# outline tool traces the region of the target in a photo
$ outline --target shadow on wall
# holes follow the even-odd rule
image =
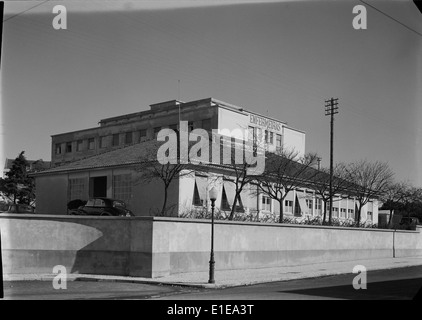
[[[51,274],[53,269],[57,265],[64,265],[68,273],[118,275],[126,275],[135,274],[148,276],[151,269],[150,256],[143,248],[147,248],[150,243],[147,231],[144,236],[147,243],[143,243],[144,239],[138,235],[133,238],[130,233],[137,223],[140,230],[148,222],[117,217],[78,217],[19,215],[1,215],[0,220],[0,226],[2,231],[3,245],[3,256],[4,274],[30,273],[41,274]],[[138,240],[137,244],[133,245],[131,240]]]
[[[89,274],[115,275],[126,276],[138,276],[151,277],[152,269],[152,247],[152,224],[148,219],[138,218],[106,217],[97,217],[90,220],[95,223],[95,228],[101,231],[102,236],[80,249],[75,254],[75,259],[70,273]]]

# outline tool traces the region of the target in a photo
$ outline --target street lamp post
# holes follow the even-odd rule
[[[211,202],[211,248],[209,266],[209,278],[208,283],[212,283],[211,284],[215,283],[214,274],[215,261],[214,260],[214,213],[215,203],[217,196],[217,191],[214,187],[209,191],[209,195]]]

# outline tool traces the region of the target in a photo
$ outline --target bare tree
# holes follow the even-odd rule
[[[296,150],[282,148],[276,153],[267,152],[266,157],[266,167],[263,175],[258,178],[260,192],[275,200],[279,203],[280,209],[279,222],[282,223],[284,216],[284,200],[289,192],[301,186],[306,186],[312,178],[318,172],[313,167],[318,158],[316,154],[307,154],[301,158]]]
[[[241,194],[246,186],[257,180],[257,176],[253,169],[258,166],[258,156],[259,151],[264,160],[265,154],[257,145],[250,145],[246,142],[235,139],[231,139],[230,159],[230,163],[222,166],[229,170],[222,177],[227,181],[235,184],[235,194],[228,219],[229,220],[233,220],[237,209],[237,205],[241,198]],[[240,158],[237,153],[237,152],[241,151],[242,155]]]
[[[346,169],[345,164],[339,163],[334,166],[333,170],[332,193],[330,193],[330,170],[325,168],[320,169],[312,178],[311,183],[311,187],[315,190],[315,194],[323,201],[324,205],[324,210],[322,223],[325,224],[326,221],[327,209],[331,196],[343,193],[348,189],[349,183],[345,178]],[[330,209],[328,217],[328,224],[331,225],[332,219],[332,209]]]
[[[390,184],[386,189],[384,193],[381,195],[380,199],[383,203],[383,207],[390,211],[388,225],[391,223],[392,218],[393,210],[398,209],[405,201],[408,198],[411,187],[408,182],[396,182]]]
[[[422,203],[422,188],[413,187],[411,186],[406,191],[401,204],[402,209],[406,212],[409,218],[412,214],[416,214],[420,210]]]
[[[139,163],[136,167],[135,170],[140,173],[140,182],[145,183],[149,183],[154,180],[159,180],[163,183],[164,193],[164,197],[161,210],[161,215],[165,215],[167,209],[168,191],[170,184],[175,180],[187,175],[192,174],[193,170],[191,165],[188,163],[181,163],[176,155],[174,159],[169,156],[169,161],[166,163],[157,158],[157,151],[162,143],[157,141],[151,141],[145,144],[145,148],[143,153],[139,159]]]
[[[392,183],[394,175],[387,163],[377,161],[372,163],[366,160],[362,160],[351,163],[346,166],[346,178],[350,183],[349,188],[355,195],[358,202],[358,211],[355,218],[356,223],[359,223],[361,219],[361,211],[364,205],[368,203],[370,199],[374,199],[379,198],[382,194],[388,190],[388,188]]]

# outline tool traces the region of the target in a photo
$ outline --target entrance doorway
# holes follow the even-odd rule
[[[99,176],[101,177],[96,177],[90,178],[90,193],[92,197],[106,197],[107,195],[107,176]]]

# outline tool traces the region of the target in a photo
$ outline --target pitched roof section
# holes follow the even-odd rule
[[[62,172],[81,170],[93,169],[110,167],[135,164],[140,163],[141,159],[147,152],[151,152],[151,148],[155,146],[157,142],[153,140],[116,149],[75,161],[73,162],[36,173],[33,175],[39,175]]]

